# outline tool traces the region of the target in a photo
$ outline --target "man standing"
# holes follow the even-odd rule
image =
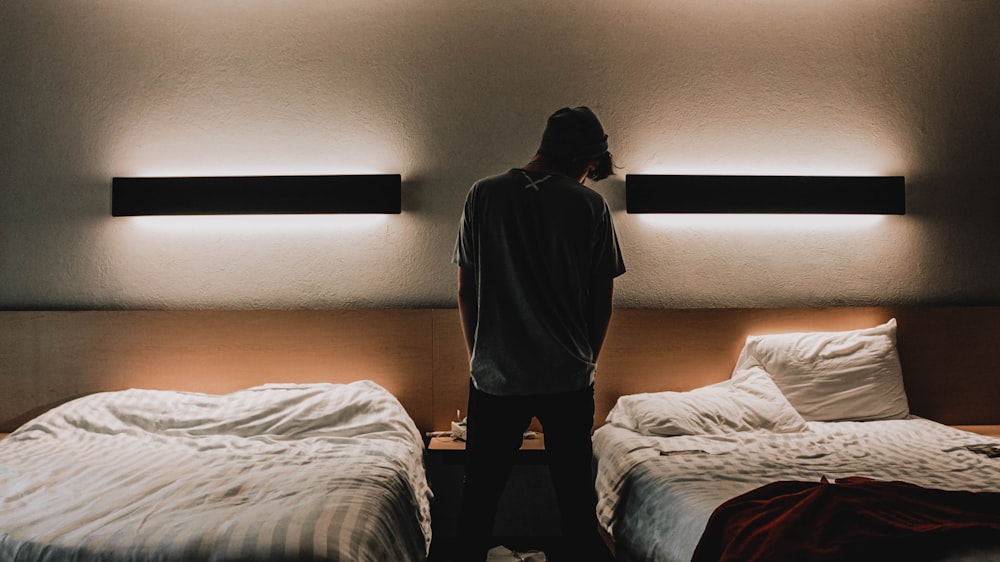
[[[458,266],[458,298],[463,330],[470,357],[471,377],[467,421],[466,467],[459,534],[463,544],[460,562],[482,562],[490,545],[498,501],[511,471],[514,455],[533,416],[538,418],[544,430],[548,463],[559,508],[563,545],[552,558],[573,561],[601,560],[607,553],[597,533],[592,465],[595,365],[606,334],[612,308],[613,279],[625,271],[610,211],[602,196],[582,184],[588,178],[601,181],[614,171],[603,126],[588,107],[562,108],[549,117],[537,153],[526,166],[475,182],[467,196],[453,259]]]

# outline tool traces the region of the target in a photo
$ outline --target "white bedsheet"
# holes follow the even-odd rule
[[[222,396],[180,392],[136,390],[91,395],[61,406],[29,422],[0,443],[0,560],[280,560],[285,559],[348,560],[422,559],[430,544],[429,492],[423,467],[423,439],[395,397],[374,383],[365,381],[342,385],[266,385]]]
[[[625,516],[618,508],[629,486],[642,486],[642,494],[629,494],[632,513],[629,533],[641,535],[641,544],[622,545],[630,549],[641,549],[640,560],[689,560],[712,512],[724,501],[774,480],[819,481],[821,477],[865,476],[883,480],[900,480],[926,487],[953,490],[1000,491],[1000,460],[959,448],[965,444],[994,443],[998,440],[966,432],[913,416],[904,420],[856,422],[809,422],[808,432],[780,434],[758,431],[719,436],[647,437],[609,424],[601,427],[593,437],[597,460],[598,518],[607,531],[618,539],[621,535],[616,528]]]

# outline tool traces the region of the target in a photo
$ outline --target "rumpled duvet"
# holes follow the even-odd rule
[[[778,434],[766,431],[741,432],[728,435],[650,437],[607,423],[595,433],[594,442],[597,465],[598,517],[605,530],[615,538],[619,559],[653,562],[688,562],[714,510],[726,501],[774,481],[819,482],[823,476],[831,480],[859,475],[883,481],[901,481],[932,489],[1000,492],[1000,460],[967,449],[997,442],[992,438],[963,431],[913,416],[909,419],[859,422],[809,422],[806,432]],[[972,551],[941,558],[949,560],[1000,560],[1000,548]]]
[[[91,395],[60,406],[31,421],[0,442],[0,561],[146,561],[315,560],[352,562],[425,559],[430,539],[429,505],[430,495],[423,468],[423,442],[417,429],[395,397],[371,381],[347,384],[267,385],[225,395],[145,390],[131,390]]]

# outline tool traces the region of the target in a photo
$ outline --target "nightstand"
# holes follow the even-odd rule
[[[558,511],[545,457],[543,436],[540,432],[536,438],[524,440],[521,449],[515,456],[515,463],[499,504],[494,534],[502,544],[509,546],[522,545],[526,548],[541,549],[559,534]],[[427,476],[434,495],[432,506],[432,528],[434,541],[431,559],[443,558],[440,553],[448,550],[455,541],[461,498],[461,487],[464,474],[465,443],[448,437],[434,437],[429,440],[426,451]]]
[[[464,463],[465,441],[454,439],[450,437],[431,437],[427,446],[428,451],[433,451],[440,452],[445,456],[450,456],[454,459]],[[538,432],[534,438],[527,438],[522,441],[522,445],[517,457],[517,462],[520,463],[527,460],[533,460],[537,462],[545,462],[538,453],[544,452],[544,435]]]
[[[957,425],[952,427],[958,429],[979,434],[986,436],[1000,439],[1000,425]]]

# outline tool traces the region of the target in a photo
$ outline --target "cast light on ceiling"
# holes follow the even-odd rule
[[[112,216],[179,215],[252,215],[344,213],[361,214],[399,214],[401,210],[401,176],[397,174],[368,174],[360,175],[252,176],[194,177],[116,177],[112,179]]]
[[[626,209],[628,213],[692,213],[797,214],[905,214],[905,179],[901,176],[781,176],[687,175],[651,175],[627,174],[626,179]]]

